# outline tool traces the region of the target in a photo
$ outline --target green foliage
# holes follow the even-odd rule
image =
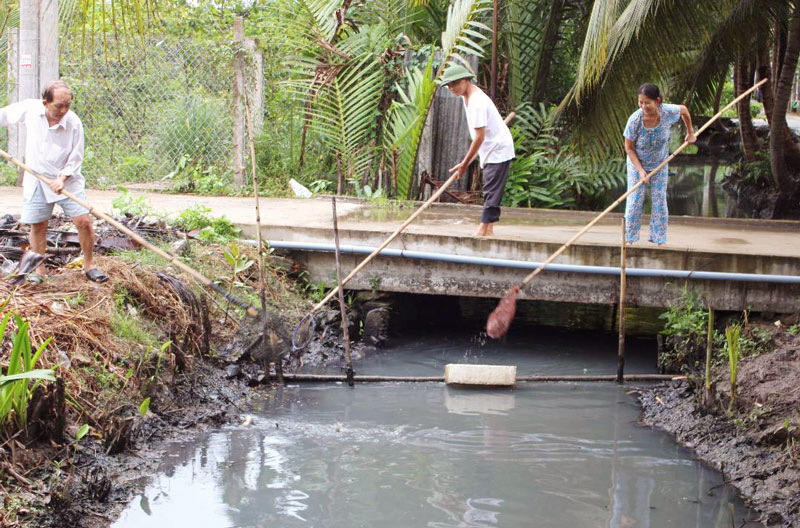
[[[74,442],[77,443],[84,437],[89,433],[90,427],[88,424],[83,424],[77,429],[75,437]]]
[[[142,402],[139,407],[139,412],[142,417],[146,416],[149,411],[151,399],[150,397],[146,397]]]
[[[116,188],[123,193],[112,199],[112,206],[116,214],[136,216],[145,216],[153,213],[152,207],[146,197],[141,195],[135,197],[131,195],[126,187],[120,185]]]
[[[143,318],[139,316],[137,304],[130,294],[124,287],[114,292],[115,311],[111,314],[110,323],[115,336],[124,341],[141,345],[147,347],[154,347],[158,341],[154,329],[148,326]]]
[[[0,186],[16,186],[18,177],[18,172],[15,166],[10,163],[6,162],[0,162]]]
[[[66,298],[65,301],[68,306],[72,309],[74,309],[84,304],[87,297],[86,292],[80,291],[74,295]]]
[[[248,258],[247,254],[240,253],[238,244],[232,242],[223,253],[224,257],[231,267],[232,273],[234,277],[240,273],[250,268],[254,263],[254,261]]]
[[[231,194],[231,185],[228,177],[223,175],[218,165],[203,165],[202,161],[196,161],[187,154],[183,154],[180,158],[175,169],[168,173],[162,180],[172,182],[172,190],[176,192],[182,192],[217,195],[222,194]]]
[[[215,218],[210,215],[211,209],[198,203],[197,205],[183,210],[175,221],[175,225],[186,231],[200,230],[198,236],[201,240],[214,243],[225,243],[240,236],[240,231],[233,223],[224,216]]]
[[[705,356],[708,319],[708,313],[703,306],[698,293],[685,287],[674,301],[670,303],[667,311],[658,317],[666,322],[661,333],[664,337],[664,346],[659,355],[658,362],[662,369],[668,372],[682,372],[691,373],[699,369]]]
[[[537,109],[526,103],[517,108],[518,116],[512,128],[517,155],[510,168],[504,199],[505,205],[516,206],[556,208],[578,208],[597,202],[601,205],[606,193],[625,182],[624,162],[620,159],[612,158],[592,163],[586,161],[563,146],[557,126],[555,108],[547,109],[543,104]]]
[[[416,69],[410,70],[406,73],[405,82],[406,86],[405,90],[398,86],[397,90],[399,99],[393,102],[389,112],[389,130],[385,137],[386,149],[390,154],[395,170],[395,179],[397,183],[396,194],[398,198],[409,198],[412,186],[412,179],[418,146],[420,141],[428,108],[436,89],[436,85],[432,80],[433,58],[432,54],[425,69]]]
[[[368,200],[379,200],[385,198],[383,189],[379,188],[373,190],[369,184],[361,186],[357,179],[354,178],[349,180],[355,192],[357,198]]]
[[[788,327],[787,331],[790,335],[795,336],[800,335],[800,323],[796,323]]]
[[[155,154],[159,157],[166,159],[176,166],[183,157],[187,156],[202,165],[209,165],[219,161],[217,157],[219,139],[229,133],[225,121],[220,117],[230,112],[219,98],[189,94],[166,102],[156,111],[159,118],[155,136]]]
[[[726,80],[726,83],[723,89],[722,100],[725,101],[732,101],[736,96],[733,84],[730,80]],[[750,103],[750,114],[752,118],[757,118],[763,111],[763,104],[762,104],[751,97],[749,101]],[[733,106],[724,113],[723,117],[733,118],[738,119],[738,113],[737,106]]]
[[[737,325],[726,327],[725,336],[726,334],[726,351],[729,361],[730,389],[730,403],[728,412],[731,413],[735,405],[737,377],[740,354],[739,340],[741,327]]]
[[[325,281],[321,281],[317,283],[313,283],[308,280],[308,272],[304,270],[298,275],[298,281],[301,286],[303,292],[312,302],[317,303],[321,301],[325,296],[329,288]]]
[[[333,190],[334,190],[335,185],[334,181],[323,179],[314,180],[309,186],[309,189],[315,194],[324,194]]]
[[[35,369],[36,365],[52,338],[46,339],[37,350],[32,351],[29,333],[30,323],[17,315],[7,311],[0,322],[0,343],[5,339],[9,321],[13,318],[16,326],[16,332],[12,331],[10,336],[11,350],[8,360],[8,367],[4,373],[0,368],[0,429],[5,437],[11,436],[15,430],[24,430],[27,424],[28,404],[36,387],[44,380],[54,381],[53,370],[49,369]],[[6,300],[0,308],[4,308],[8,305]]]

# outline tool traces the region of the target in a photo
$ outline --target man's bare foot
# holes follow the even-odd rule
[[[480,238],[486,238],[494,236],[493,229],[493,223],[481,223],[477,231],[473,235],[473,237]]]

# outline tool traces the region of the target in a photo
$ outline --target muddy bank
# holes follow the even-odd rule
[[[664,430],[675,436],[678,442],[692,449],[698,457],[723,473],[727,481],[734,485],[761,515],[761,520],[767,527],[800,527],[800,336],[794,336],[784,331],[775,336],[777,344],[775,351],[742,360],[739,366],[739,378],[736,387],[736,398],[731,414],[726,413],[730,403],[729,379],[726,366],[714,369],[715,390],[710,405],[703,405],[702,384],[690,381],[672,382],[641,392],[640,398],[643,410],[642,423]]]
[[[0,527],[107,527],[140,486],[139,479],[152,473],[162,454],[159,445],[165,441],[190,438],[206,428],[247,421],[249,401],[270,394],[275,363],[290,367],[294,357],[283,333],[276,337],[264,320],[244,317],[242,311],[207,292],[148,252],[113,246],[114,255],[98,257],[99,266],[109,274],[109,281],[99,285],[83,278],[68,236],[54,230],[48,244],[49,262],[47,279],[41,284],[0,282],[0,319],[9,314],[9,326],[0,339],[0,367],[5,374],[21,321],[28,321],[31,348],[45,347],[35,368],[52,369],[57,382],[48,382],[33,390],[26,412],[13,411],[0,429],[0,491],[3,505],[0,515]],[[205,244],[163,226],[151,234],[156,243],[173,246],[191,266],[222,283],[236,295],[258,303],[256,265],[233,275],[225,252],[232,252],[231,244]],[[266,255],[266,312],[277,314],[281,327],[291,327],[312,305],[289,264],[271,255]],[[18,243],[26,234],[8,229],[0,234],[5,258],[19,258]],[[314,358],[340,361],[339,347],[326,348],[327,339],[316,338]],[[249,343],[247,336],[268,335],[233,361],[228,354],[231,343]],[[245,262],[258,260],[253,248],[243,248],[238,254]],[[18,425],[21,415],[27,416],[27,426]]]

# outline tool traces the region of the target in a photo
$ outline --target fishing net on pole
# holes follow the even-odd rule
[[[516,309],[516,301],[520,291],[520,286],[517,285],[508,290],[500,301],[495,309],[490,315],[487,321],[486,331],[489,336],[495,339],[499,338],[506,334],[515,315]]]

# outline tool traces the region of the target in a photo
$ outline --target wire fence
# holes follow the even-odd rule
[[[83,173],[90,185],[107,186],[120,182],[168,179],[190,172],[221,180],[228,181],[232,172],[233,52],[230,46],[191,40],[150,39],[144,46],[132,47],[98,46],[88,55],[80,42],[70,43],[62,40],[60,68],[64,79],[71,85],[73,92],[73,109],[84,123],[86,146]]]

